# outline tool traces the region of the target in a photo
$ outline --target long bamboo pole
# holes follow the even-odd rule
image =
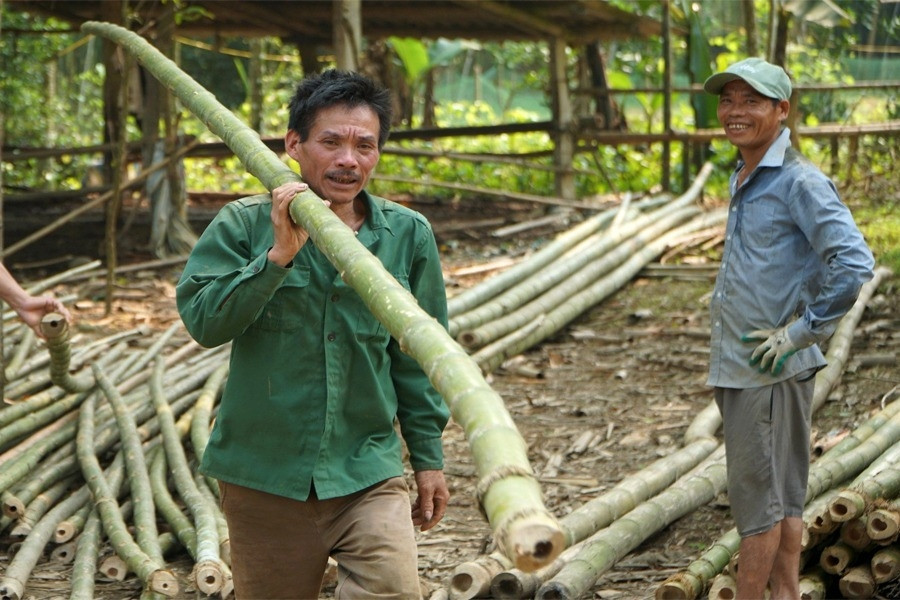
[[[555,518],[544,505],[539,484],[528,461],[526,445],[498,394],[486,383],[478,366],[437,321],[419,307],[414,297],[394,279],[377,258],[358,242],[353,232],[309,190],[298,195],[291,204],[291,217],[309,232],[311,239],[361,297],[373,314],[400,343],[401,347],[420,364],[431,382],[448,404],[454,419],[463,427],[473,452],[480,480],[479,497],[499,547],[523,570],[534,570],[553,560],[563,549],[563,536]],[[219,103],[215,97],[137,34],[109,23],[87,22],[81,26],[85,32],[101,35],[125,47],[238,155],[248,170],[270,190],[284,183],[298,180],[298,176],[261,142],[259,136]]]
[[[205,499],[201,494],[191,473],[180,435],[177,430],[170,406],[165,396],[163,380],[165,369],[165,362],[160,357],[155,364],[151,381],[151,398],[156,409],[164,441],[164,450],[176,488],[193,516],[195,525],[196,541],[193,554],[196,562],[192,577],[197,588],[202,592],[209,595],[219,592],[225,583],[223,566],[220,560],[218,530],[215,518]]]

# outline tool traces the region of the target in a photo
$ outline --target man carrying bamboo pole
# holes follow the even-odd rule
[[[763,599],[768,584],[772,599],[799,599],[799,565],[809,459],[811,408],[816,372],[827,363],[817,344],[829,338],[841,317],[851,308],[863,283],[873,277],[874,259],[846,206],[839,199],[834,185],[821,171],[791,147],[790,131],[783,125],[790,109],[791,81],[782,68],[754,57],[734,64],[705,81],[705,91],[719,96],[717,114],[729,141],[739,150],[740,158],[730,180],[731,199],[722,262],[711,301],[711,352],[708,384],[715,387],[715,398],[723,418],[729,497],[732,513],[741,537],[737,587],[738,598]]]
[[[449,418],[448,409],[416,362],[405,353],[302,229],[290,218],[289,207],[294,196],[310,187],[434,318],[447,327],[447,305],[437,246],[430,226],[420,214],[370,194],[364,189],[390,131],[390,93],[358,74],[333,70],[301,80],[291,101],[285,149],[299,164],[304,183],[286,183],[269,194],[245,198],[226,205],[202,234],[188,261],[177,288],[178,309],[190,334],[205,347],[232,342],[230,371],[211,438],[202,459],[201,471],[220,480],[222,506],[228,522],[235,589],[237,598],[317,598],[329,555],[338,561],[337,598],[420,598],[414,525],[429,530],[443,517],[450,496],[443,474],[442,432]],[[401,460],[404,441],[414,473],[418,497],[411,506]]]

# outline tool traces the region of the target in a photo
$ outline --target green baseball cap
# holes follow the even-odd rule
[[[738,79],[744,80],[758,92],[767,97],[779,100],[787,100],[791,97],[792,88],[791,81],[782,67],[767,62],[759,58],[748,58],[731,65],[722,72],[710,76],[704,83],[704,91],[713,94],[720,94],[725,84]]]

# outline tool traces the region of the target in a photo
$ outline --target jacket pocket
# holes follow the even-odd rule
[[[309,304],[308,289],[310,278],[310,270],[308,266],[295,266],[285,280],[265,306],[260,316],[253,325],[257,328],[269,331],[290,331],[300,329],[308,316]]]

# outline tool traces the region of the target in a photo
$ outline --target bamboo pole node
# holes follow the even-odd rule
[[[483,511],[483,500],[485,495],[496,482],[511,477],[522,477],[536,479],[533,472],[530,468],[520,465],[509,464],[502,465],[482,477],[477,484],[475,490],[476,498]]]

